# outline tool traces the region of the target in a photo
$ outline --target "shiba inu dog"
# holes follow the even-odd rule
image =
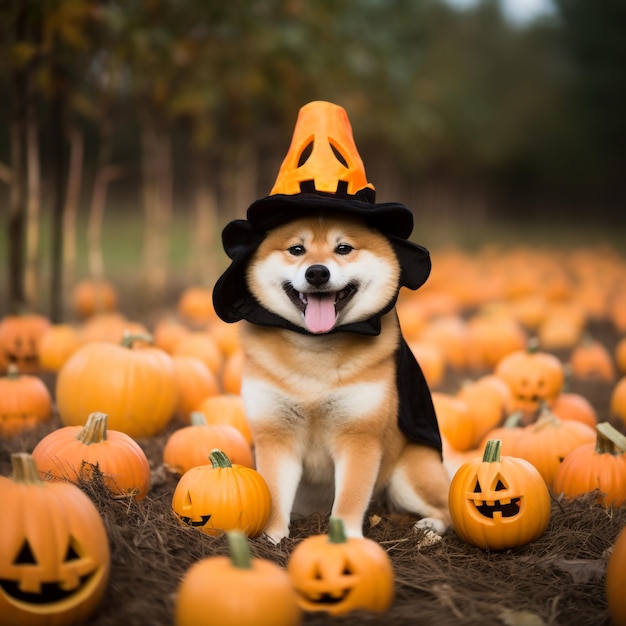
[[[241,341],[245,354],[246,369],[242,389],[255,442],[257,468],[268,483],[273,501],[271,517],[265,532],[275,542],[288,535],[291,512],[304,515],[320,510],[342,518],[349,536],[362,536],[363,517],[372,497],[385,491],[391,507],[424,516],[421,523],[442,534],[449,523],[447,508],[448,478],[437,449],[409,442],[398,428],[398,392],[396,386],[396,357],[401,339],[398,319],[393,309],[381,318],[381,333],[375,337],[331,332],[335,326],[368,319],[396,296],[401,268],[387,239],[357,219],[316,216],[296,220],[272,230],[256,251],[247,271],[250,291],[264,307],[308,331],[310,335],[243,322]]]
[[[450,523],[447,505],[449,477],[442,461],[440,436],[428,385],[401,332],[395,306],[401,286],[416,290],[429,276],[431,259],[425,249],[406,240],[413,227],[412,213],[401,204],[375,204],[372,184],[367,183],[344,110],[329,103],[312,103],[302,110],[291,147],[271,194],[249,207],[246,220],[235,220],[224,228],[222,240],[232,263],[216,283],[213,302],[218,315],[227,322],[241,321],[241,343],[245,356],[241,390],[254,438],[257,469],[267,481],[272,497],[271,514],[264,533],[275,543],[288,536],[291,517],[319,512],[342,518],[348,536],[362,537],[364,517],[373,498],[384,497],[389,507],[421,518],[418,525],[442,535]]]

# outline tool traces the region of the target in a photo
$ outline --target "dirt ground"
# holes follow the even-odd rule
[[[383,545],[391,558],[395,575],[395,599],[389,611],[378,615],[361,612],[331,619],[323,614],[305,614],[303,623],[309,625],[334,623],[353,626],[359,624],[449,626],[533,626],[554,625],[601,626],[609,624],[604,587],[607,554],[619,530],[626,525],[626,508],[604,510],[588,498],[562,502],[553,498],[551,521],[544,535],[530,545],[501,552],[485,551],[466,544],[451,530],[440,542],[428,545],[422,531],[414,532],[412,522],[375,508],[370,513],[381,521],[366,528],[365,535]],[[109,535],[112,554],[112,568],[107,592],[99,609],[84,626],[164,626],[173,624],[173,608],[177,585],[188,567],[199,558],[226,552],[226,539],[207,537],[196,529],[180,525],[171,510],[171,499],[177,479],[162,466],[162,448],[168,435],[183,424],[174,422],[160,436],[138,441],[150,460],[153,472],[151,491],[144,501],[112,499],[99,484],[82,485],[101,511]],[[250,540],[253,555],[285,565],[294,546],[306,536],[327,531],[327,520],[314,517],[294,523],[292,536],[276,547],[261,538]],[[56,416],[52,421],[12,440],[0,439],[0,474],[10,475],[10,453],[20,451],[31,451],[40,438],[61,424]],[[583,393],[595,406],[601,421],[608,419],[609,385],[572,382],[571,390]],[[451,372],[443,388],[455,388],[460,374]],[[611,334],[611,328],[593,328],[594,335]],[[46,380],[53,389],[55,379]]]

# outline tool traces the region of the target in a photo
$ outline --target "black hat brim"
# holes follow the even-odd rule
[[[371,196],[360,192],[355,196],[346,196],[316,192],[291,195],[276,194],[255,201],[247,210],[247,219],[254,230],[270,230],[280,225],[312,213],[327,213],[357,216],[382,233],[407,240],[413,229],[413,214],[405,205],[398,203],[374,203],[368,200]]]

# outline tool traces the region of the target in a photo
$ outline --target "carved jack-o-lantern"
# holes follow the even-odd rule
[[[182,523],[195,527],[206,534],[214,536],[221,535],[224,531],[238,530],[250,537],[255,537],[261,534],[269,517],[271,499],[269,489],[263,477],[254,469],[236,464],[231,464],[227,456],[220,450],[213,450],[209,456],[211,464],[193,467],[183,474],[175,489],[172,500],[172,508]]]
[[[284,159],[271,194],[299,194],[302,190],[301,183],[312,183],[316,192],[338,193],[340,184],[345,185],[347,193],[353,195],[365,188],[373,189],[373,185],[367,182],[364,166],[354,142],[351,126],[346,111],[341,107],[329,102],[315,101],[302,107],[297,120],[289,150]]]
[[[83,623],[97,607],[106,589],[110,566],[110,556],[107,536],[102,519],[92,501],[77,486],[67,482],[42,482],[31,455],[21,453],[12,455],[13,478],[0,477],[0,571],[0,615],[2,624],[59,625]]]
[[[485,448],[484,457],[465,462],[457,471],[452,479],[449,491],[449,507],[454,529],[459,537],[470,544],[486,549],[500,550],[520,546],[533,541],[543,534],[550,520],[550,497],[545,481],[533,465],[522,459],[509,456],[500,457],[501,440],[489,440]]]
[[[331,517],[328,535],[310,536],[297,545],[293,551],[288,564],[288,570],[301,608],[308,612],[322,612],[338,615],[358,610],[382,612],[388,609],[394,598],[394,577],[391,562],[386,552],[378,543],[366,538],[346,538],[342,520]]]
[[[51,325],[47,318],[38,314],[30,313],[21,315],[7,315],[0,322],[0,371],[5,371],[9,364],[15,364],[21,373],[34,373],[40,370],[38,343],[41,336]]]
[[[506,381],[512,392],[511,411],[521,411],[524,415],[524,423],[528,422],[543,402],[550,404],[554,401],[562,390],[564,382],[564,370],[562,362],[553,354],[539,350],[537,341],[531,338],[526,349],[512,352],[503,358],[496,366],[494,373]]]

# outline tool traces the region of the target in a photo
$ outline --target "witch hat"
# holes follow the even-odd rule
[[[431,267],[428,250],[408,241],[413,228],[413,215],[405,205],[397,203],[375,203],[375,187],[367,179],[364,166],[355,144],[351,126],[345,109],[335,104],[324,101],[313,101],[301,108],[296,123],[290,147],[283,161],[274,185],[269,195],[252,203],[247,211],[246,220],[235,220],[227,225],[222,234],[224,249],[233,262],[216,283],[213,294],[215,310],[224,321],[233,322],[244,319],[256,324],[291,327],[289,323],[262,309],[250,293],[246,285],[246,270],[251,257],[269,230],[287,222],[312,214],[335,214],[356,216],[388,237],[401,265],[400,286],[416,289],[426,281]],[[380,333],[379,318],[395,304],[395,300],[386,304],[374,321],[337,327],[332,332],[344,330],[374,334]]]

